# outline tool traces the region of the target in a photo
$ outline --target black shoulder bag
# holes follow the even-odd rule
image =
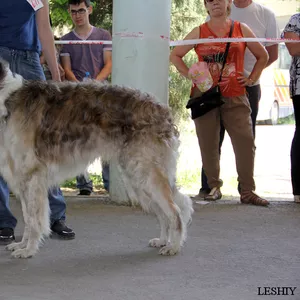
[[[220,106],[226,103],[222,100],[221,95],[219,84],[222,78],[223,69],[224,69],[226,62],[230,45],[230,42],[228,42],[225,50],[223,63],[218,83],[216,86],[203,93],[201,96],[195,97],[190,98],[186,106],[186,108],[191,109],[192,120],[193,119],[195,119]],[[232,22],[229,34],[229,39],[232,35],[232,33],[234,25],[234,21],[232,21]]]

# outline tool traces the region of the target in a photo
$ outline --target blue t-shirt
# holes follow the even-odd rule
[[[8,0],[6,1],[1,1],[0,12],[0,46],[20,50],[27,50],[31,51],[40,52],[41,48],[38,36],[34,10],[29,3],[25,0]]]

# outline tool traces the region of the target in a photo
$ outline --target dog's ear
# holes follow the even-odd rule
[[[8,62],[0,58],[0,83],[2,83],[2,82],[6,76],[7,74],[8,68],[9,70],[9,66]]]

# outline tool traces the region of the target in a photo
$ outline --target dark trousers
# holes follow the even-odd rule
[[[255,132],[256,120],[258,112],[259,103],[261,96],[261,89],[260,85],[254,85],[256,86],[246,87],[246,90],[251,109],[251,115],[253,132],[254,138],[255,136]],[[200,191],[205,191],[209,193],[210,189],[207,182],[207,177],[203,168],[202,166],[201,181],[201,187]],[[220,138],[219,149],[220,155],[221,153],[221,147],[224,139],[225,133],[225,129],[221,120]],[[300,138],[300,131],[299,133],[299,140]],[[300,196],[300,192],[299,190],[299,194]],[[299,142],[297,143],[300,143],[300,139]]]
[[[292,98],[293,102],[294,109],[295,123],[295,131],[291,147],[291,177],[292,181],[293,195],[300,195],[300,95],[297,95]]]

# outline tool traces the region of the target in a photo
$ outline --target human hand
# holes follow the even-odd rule
[[[100,81],[102,82],[106,80],[107,79],[102,76],[100,76],[98,75],[95,79],[95,80]]]
[[[65,79],[65,72],[61,65],[59,63],[58,68],[59,66],[60,77],[61,81],[64,81]]]
[[[52,80],[55,81],[61,82],[61,78],[59,72],[58,74],[52,75]]]
[[[237,80],[241,86],[252,86],[254,84],[254,80],[248,77],[243,76],[243,74],[242,73],[238,73],[242,75],[240,76],[239,77],[238,75]]]

